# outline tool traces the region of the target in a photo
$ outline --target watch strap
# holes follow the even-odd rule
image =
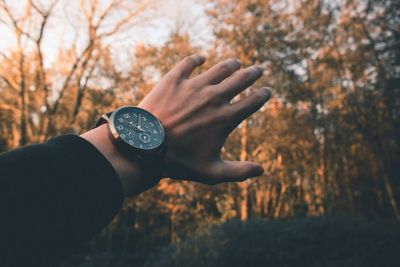
[[[96,128],[103,124],[107,123],[110,117],[113,112],[109,112],[104,114],[97,120],[95,127]]]
[[[152,177],[156,177],[161,179],[165,170],[165,156],[167,148],[165,143],[162,149],[158,154],[150,156],[151,157],[147,158],[143,155],[137,155],[138,162],[140,162],[140,166],[144,172],[145,173]]]

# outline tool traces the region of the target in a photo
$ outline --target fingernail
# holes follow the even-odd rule
[[[266,98],[270,98],[270,97],[272,93],[272,92],[271,88],[267,87],[263,87],[259,89],[262,90]]]
[[[254,171],[253,176],[259,176],[263,174],[264,172],[264,170],[262,166],[258,166]]]
[[[257,76],[261,76],[263,74],[264,70],[263,68],[257,65],[252,65],[254,66],[250,66],[249,69],[254,72]]]
[[[199,62],[200,64],[205,62],[206,58],[204,56],[200,55],[199,56]]]
[[[235,61],[240,65],[243,63],[238,59],[236,57]]]

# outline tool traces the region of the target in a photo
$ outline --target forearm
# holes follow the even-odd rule
[[[29,146],[5,153],[0,155],[0,208],[2,215],[0,222],[0,266],[46,266],[57,263],[91,238],[108,224],[121,207],[123,198],[122,188],[116,173],[106,158],[92,145],[84,139],[74,135],[68,135],[55,138],[43,144]]]

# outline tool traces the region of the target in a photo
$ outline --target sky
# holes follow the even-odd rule
[[[112,55],[115,60],[123,64],[125,57],[133,55],[133,48],[136,44],[140,43],[160,45],[167,39],[168,35],[178,27],[184,32],[188,32],[193,42],[203,46],[207,44],[212,37],[212,31],[208,23],[208,19],[205,13],[206,0],[154,0],[156,4],[156,8],[146,15],[150,18],[145,22],[141,22],[123,30],[122,32],[105,41],[112,47]],[[59,48],[63,46],[68,47],[74,40],[78,40],[77,43],[83,47],[85,44],[87,34],[84,28],[75,28],[79,23],[80,12],[79,7],[80,0],[59,0],[52,16],[49,21],[49,29],[45,33],[43,41],[43,48],[45,59],[45,63],[48,67],[55,60]],[[0,51],[4,52],[9,51],[15,44],[15,35],[4,24],[0,23]],[[7,1],[12,8],[13,12],[20,12],[23,6],[24,0]],[[38,2],[43,6],[49,5],[53,1],[43,0]],[[100,0],[101,4],[106,5],[110,0]],[[4,14],[0,13],[0,18],[4,18]]]

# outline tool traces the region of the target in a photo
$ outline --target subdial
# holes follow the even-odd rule
[[[149,134],[144,132],[143,132],[139,134],[139,139],[142,143],[146,143],[145,144],[150,142],[151,139]]]

